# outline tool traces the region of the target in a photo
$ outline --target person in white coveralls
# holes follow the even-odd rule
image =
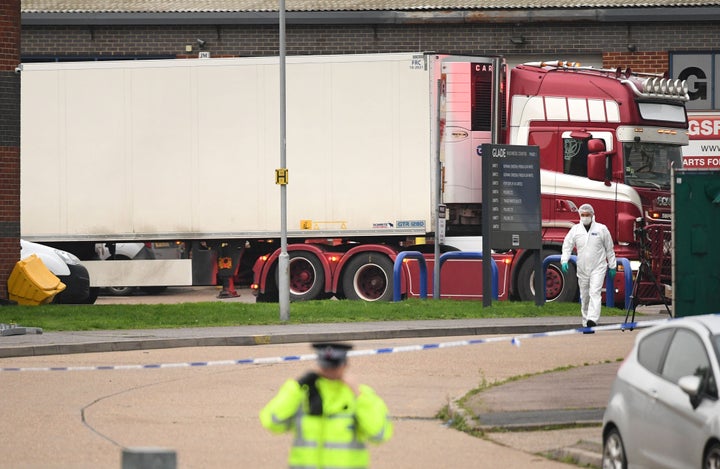
[[[594,210],[590,204],[584,204],[579,207],[580,222],[572,227],[564,239],[562,248],[561,267],[563,272],[567,273],[569,269],[568,264],[573,249],[577,249],[576,269],[580,293],[582,320],[582,327],[593,327],[597,325],[600,317],[601,307],[601,292],[608,267],[610,277],[614,278],[617,266],[612,236],[606,226],[595,221]]]

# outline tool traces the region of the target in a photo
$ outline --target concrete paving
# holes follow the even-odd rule
[[[29,356],[188,347],[221,346],[238,346],[326,341],[430,337],[443,337],[477,335],[516,335],[540,333],[578,328],[578,319],[570,317],[545,317],[541,318],[508,318],[444,320],[397,321],[319,324],[301,324],[167,329],[45,332],[38,334],[11,335],[0,338],[0,358],[9,357]],[[616,316],[604,318],[601,325],[622,324],[625,317]],[[32,325],[20,325],[30,329]]]
[[[0,358],[25,357],[64,354],[170,349],[191,347],[239,346],[300,343],[320,341],[350,341],[465,336],[518,336],[554,331],[570,331],[578,327],[578,318],[550,317],[546,318],[450,320],[428,321],[394,321],[382,322],[172,329],[30,333],[0,337]],[[532,376],[491,387],[470,398],[465,404],[470,422],[485,433],[487,439],[509,447],[516,447],[532,453],[545,451],[548,447],[547,438],[558,439],[558,432],[550,433],[552,428],[571,427],[562,432],[565,441],[558,441],[554,457],[594,467],[600,467],[601,438],[599,428],[611,383],[620,363],[615,362],[598,365],[584,366]],[[664,309],[653,308],[638,308],[637,321],[667,319]],[[601,326],[624,323],[624,316],[602,317]],[[247,301],[243,298],[230,301]]]

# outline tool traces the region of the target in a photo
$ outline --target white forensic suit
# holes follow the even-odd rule
[[[567,263],[574,248],[578,249],[576,267],[581,302],[582,322],[583,327],[587,327],[588,319],[597,324],[600,316],[601,306],[601,292],[605,279],[607,268],[616,269],[617,265],[612,237],[606,226],[596,222],[594,216],[588,229],[582,222],[574,225],[563,240],[561,263]]]

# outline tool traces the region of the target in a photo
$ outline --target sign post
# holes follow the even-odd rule
[[[487,250],[483,241],[484,253],[494,249],[501,250],[522,249],[535,250],[535,297],[537,306],[544,304],[542,266],[541,211],[539,147],[533,146],[483,144],[481,147],[483,179],[483,239],[487,239]],[[491,274],[490,262],[483,262],[483,292],[487,290]],[[484,300],[492,297],[483,293]]]

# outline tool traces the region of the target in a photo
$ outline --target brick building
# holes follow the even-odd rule
[[[20,78],[16,71],[20,58],[20,0],[4,0],[0,5],[0,58],[0,306],[7,297],[7,281],[14,266],[20,255],[20,99],[19,95]]]
[[[411,0],[377,0],[316,2],[291,0],[286,4],[287,54],[331,54],[421,51],[484,55],[505,54],[511,63],[537,58],[572,60],[606,68],[626,67],[645,72],[673,72],[673,62],[677,56],[700,53],[714,60],[713,51],[720,47],[720,4],[717,0],[680,2],[675,0],[653,0],[646,2],[595,0],[576,2],[552,0],[539,3],[528,0],[502,0],[459,2],[440,0],[418,3]],[[159,0],[143,2],[143,10],[133,1],[97,0],[22,0],[22,54],[24,60],[71,60],[76,59],[197,57],[200,51],[215,57],[232,56],[265,56],[278,54],[278,3],[243,0]],[[717,108],[712,96],[701,108]],[[714,81],[714,70],[707,70],[711,76],[699,79]]]

